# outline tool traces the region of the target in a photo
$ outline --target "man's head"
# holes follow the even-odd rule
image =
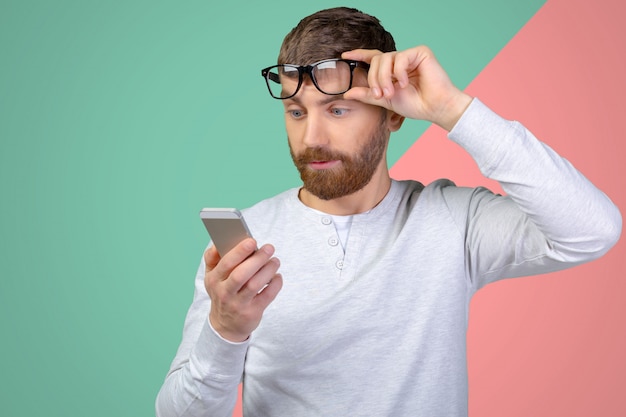
[[[344,99],[342,92],[349,88],[344,79],[352,80],[350,86],[367,87],[367,64],[359,63],[350,70],[325,60],[341,58],[342,53],[356,49],[375,49],[385,52],[395,51],[395,43],[392,37],[381,25],[379,20],[355,9],[336,8],[321,11],[304,18],[285,38],[280,51],[277,66],[262,70],[273,98],[281,99],[285,108],[285,119],[291,154],[303,182],[306,195],[313,195],[322,200],[333,200],[362,191],[362,195],[369,195],[370,183],[375,190],[388,180],[385,155],[390,132],[399,129],[403,119],[386,109],[358,101]]]
[[[304,18],[299,23],[285,38],[281,47],[278,59],[279,64],[288,64],[306,65],[329,58],[340,58],[343,52],[356,49],[377,49],[383,52],[390,52],[396,50],[395,42],[391,34],[384,29],[377,18],[351,8],[340,7],[320,11]]]

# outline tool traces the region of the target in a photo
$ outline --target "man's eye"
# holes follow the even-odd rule
[[[290,110],[289,113],[290,113],[292,117],[297,118],[301,117],[303,113],[301,110]]]
[[[342,115],[346,114],[347,110],[346,109],[338,108],[334,108],[330,110],[334,115],[338,116],[342,116]]]

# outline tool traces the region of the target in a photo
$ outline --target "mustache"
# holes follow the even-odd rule
[[[336,152],[326,148],[317,147],[315,148],[308,148],[299,154],[295,155],[294,159],[296,163],[301,164],[307,164],[312,162],[323,161],[336,160],[345,161],[350,160],[350,157],[340,152]]]

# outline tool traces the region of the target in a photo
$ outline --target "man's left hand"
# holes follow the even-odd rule
[[[472,100],[470,96],[461,91],[454,85],[429,48],[425,46],[418,46],[407,50],[384,53],[377,50],[359,49],[343,53],[341,58],[369,62],[368,81],[369,87],[354,87],[343,95],[347,99],[353,99],[387,108],[402,116],[414,119],[426,120],[436,124],[447,130],[451,130]]]

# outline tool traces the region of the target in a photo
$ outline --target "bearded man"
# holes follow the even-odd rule
[[[466,337],[470,299],[477,290],[498,279],[551,272],[598,258],[615,245],[621,230],[621,216],[614,204],[574,168],[520,124],[502,119],[479,101],[455,87],[428,47],[420,46],[397,52],[393,39],[376,18],[353,9],[339,8],[320,11],[302,20],[285,38],[276,64],[261,71],[271,97],[282,101],[289,147],[303,184],[242,211],[253,234],[221,258],[212,245],[206,250],[196,278],[196,292],[185,323],[183,339],[157,399],[157,416],[231,416],[237,399],[238,386],[242,381],[244,416],[466,416],[468,404]],[[385,157],[390,134],[400,128],[405,118],[429,120],[450,132],[448,138],[459,144],[475,159],[484,175],[500,182],[507,196],[496,195],[483,188],[462,188],[442,179],[425,186],[415,181],[391,180]]]

